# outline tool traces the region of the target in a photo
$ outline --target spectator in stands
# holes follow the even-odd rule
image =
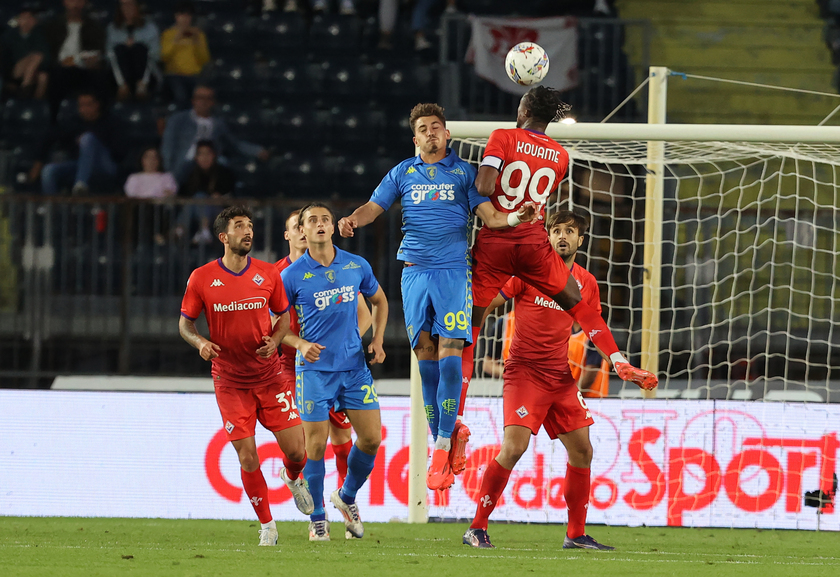
[[[118,0],[113,22],[108,26],[107,33],[106,50],[117,86],[117,100],[126,100],[132,95],[141,100],[147,97],[151,82],[159,80],[160,74],[157,63],[160,59],[160,36],[157,26],[150,20],[146,20],[140,9],[136,0]]]
[[[103,64],[103,58],[105,46],[105,31],[96,21],[85,15],[86,0],[63,0],[65,14],[52,19],[43,25],[43,32],[50,49],[49,57],[53,65],[50,71],[49,93],[51,120],[55,124],[61,103],[67,96],[82,91],[96,91],[99,99],[103,99],[107,79]]]
[[[180,107],[185,107],[197,83],[197,77],[205,65],[211,60],[205,33],[193,25],[195,8],[192,2],[184,1],[178,3],[175,8],[175,25],[163,32],[161,39],[161,58],[163,62],[167,85],[175,102]]]
[[[179,183],[184,183],[192,168],[191,164],[196,155],[197,143],[203,140],[210,140],[214,145],[214,151],[223,163],[228,156],[236,152],[248,157],[254,157],[265,161],[269,155],[268,151],[258,145],[238,140],[231,133],[223,120],[212,115],[215,99],[213,88],[201,85],[195,88],[192,101],[193,105],[192,110],[177,112],[169,118],[163,135],[162,152],[165,169],[174,174]]]
[[[101,102],[95,93],[90,91],[80,93],[77,100],[78,117],[66,123],[55,126],[43,142],[38,159],[30,170],[30,179],[33,183],[41,176],[43,194],[54,195],[64,188],[72,187],[72,195],[83,195],[89,192],[91,179],[97,177],[114,177],[117,173],[117,163],[120,159],[119,148],[120,130],[111,116],[103,112]],[[71,159],[45,164],[54,148]]]
[[[8,28],[0,40],[2,47],[3,77],[16,95],[22,98],[33,97],[41,99],[46,95],[48,77],[46,71],[49,53],[49,47],[41,30],[37,25],[38,8],[33,4],[24,4],[17,17],[18,28]]]
[[[189,176],[179,192],[179,196],[190,198],[217,198],[232,194],[236,184],[236,178],[232,170],[219,163],[215,146],[211,140],[201,140],[196,143],[195,157]],[[213,236],[210,231],[210,222],[214,214],[218,209],[212,206],[200,207],[197,212],[188,204],[182,214],[182,227],[188,231],[196,212],[200,215],[200,226],[192,241],[197,244],[206,244],[212,242]]]
[[[178,185],[171,173],[162,171],[162,161],[157,147],[152,146],[146,148],[141,155],[141,171],[130,175],[125,184],[124,189],[127,196],[133,198],[167,198],[175,195],[178,190]]]
[[[316,14],[324,14],[330,12],[330,4],[329,0],[310,0],[312,11]],[[356,13],[355,0],[338,0],[340,15],[355,15]],[[292,11],[297,9],[297,2],[287,1],[284,8],[285,11]]]
[[[412,14],[411,29],[414,33],[415,41],[415,51],[423,51],[433,48],[432,43],[427,39],[426,35],[432,27],[432,20],[431,13],[442,0],[418,0],[415,5]],[[446,12],[457,12],[456,0],[446,0]]]

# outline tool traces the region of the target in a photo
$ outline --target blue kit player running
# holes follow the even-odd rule
[[[473,341],[471,332],[472,288],[468,238],[473,210],[490,229],[508,228],[536,217],[534,203],[526,203],[519,212],[508,215],[496,211],[491,203],[477,193],[474,183],[476,170],[446,146],[450,135],[445,126],[444,109],[437,104],[425,103],[413,107],[409,119],[419,155],[401,162],[388,173],[374,192],[369,202],[338,222],[341,236],[352,237],[354,229],[369,224],[399,199],[402,206],[404,236],[396,258],[404,262],[401,286],[406,329],[419,363],[425,409],[435,444],[426,484],[431,489],[446,489],[454,483],[454,476],[466,469],[465,446],[470,434],[469,429],[457,418],[464,413],[459,404],[462,382],[461,355],[465,345]]]
[[[373,356],[371,364],[380,363],[386,358],[382,346],[388,311],[387,299],[367,261],[333,246],[334,216],[328,206],[315,202],[301,209],[299,223],[309,249],[281,273],[289,302],[295,309],[299,324],[299,336],[288,334],[282,342],[297,349],[295,364],[296,378],[296,399],[305,434],[308,459],[304,471],[315,505],[309,528],[309,540],[314,541],[329,541],[329,526],[324,507],[324,455],[329,434],[329,410],[334,407],[345,411],[358,437],[348,457],[348,472],[342,487],[331,494],[330,501],[343,514],[346,538],[362,538],[364,530],[354,498],[372,471],[381,439],[381,424],[378,399],[370,371],[367,366],[358,324],[357,296],[360,292],[372,304],[373,338],[368,350]]]

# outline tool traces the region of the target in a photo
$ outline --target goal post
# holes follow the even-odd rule
[[[567,206],[588,213],[592,226],[577,260],[598,278],[606,318],[620,349],[645,367],[657,367],[661,382],[657,396],[664,399],[840,401],[836,377],[840,368],[840,286],[837,273],[840,260],[840,127],[728,125],[553,123],[546,132],[564,146],[571,156],[570,170],[557,195],[549,200],[548,212]],[[478,166],[485,142],[494,129],[515,127],[513,122],[450,121],[451,145],[461,157]],[[426,460],[427,443],[412,443],[414,470],[411,495],[426,495],[424,476],[415,469]],[[621,383],[613,376],[609,383],[609,396],[624,399],[642,398],[639,389]],[[471,397],[488,382],[495,391],[501,391],[499,378],[477,376]],[[477,347],[491,353],[501,334],[482,335]],[[662,285],[652,290],[644,269],[658,268]],[[412,418],[426,427],[422,403],[412,403]],[[648,197],[649,189],[657,190],[661,200],[652,207]],[[425,509],[411,514],[414,521],[425,521]],[[662,142],[658,150],[650,145],[651,141]],[[651,184],[652,171],[660,182]]]

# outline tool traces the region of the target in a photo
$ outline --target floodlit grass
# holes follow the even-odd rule
[[[280,538],[278,547],[258,547],[258,523],[237,521],[80,518],[24,518],[0,517],[0,576],[104,576],[128,574],[158,576],[318,576],[395,575],[504,577],[525,575],[624,576],[697,575],[815,577],[840,575],[840,536],[836,533],[710,529],[634,528],[592,526],[589,531],[597,539],[618,549],[613,552],[562,550],[565,525],[491,524],[489,532],[497,549],[480,551],[460,544],[466,524],[367,524],[365,539],[345,542],[342,523],[334,522],[331,543],[309,543],[306,522],[278,523]]]

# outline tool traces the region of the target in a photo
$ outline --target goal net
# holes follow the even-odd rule
[[[590,520],[596,523],[791,527],[817,527],[817,511],[832,512],[833,528],[840,528],[831,505],[809,509],[805,492],[822,489],[824,499],[832,490],[838,425],[840,394],[840,283],[837,278],[840,261],[840,144],[722,140],[682,140],[680,135],[650,147],[647,139],[607,140],[563,138],[564,127],[553,127],[550,133],[570,152],[569,172],[547,204],[547,212],[569,207],[587,216],[591,226],[576,260],[598,279],[604,316],[620,347],[634,364],[656,371],[660,379],[656,401],[642,400],[639,388],[604,373],[601,387],[586,396],[596,422],[591,431],[595,453]],[[497,454],[502,439],[501,370],[515,318],[509,306],[487,320],[476,347],[476,366],[465,418],[477,433],[471,443],[470,466],[449,498],[430,501],[431,516],[471,518],[475,511],[478,488],[486,463]],[[565,448],[540,433],[515,471],[495,518],[538,522],[567,520],[562,488],[566,467]],[[450,123],[455,152],[477,166],[487,138],[460,137],[458,123]],[[575,359],[591,371],[603,371],[580,336]],[[652,180],[660,177],[658,210],[650,211]],[[652,275],[644,251],[653,247],[659,275]],[[486,135],[500,124],[465,123],[486,125]],[[652,166],[651,149],[659,155]],[[753,403],[758,400],[794,403]]]

